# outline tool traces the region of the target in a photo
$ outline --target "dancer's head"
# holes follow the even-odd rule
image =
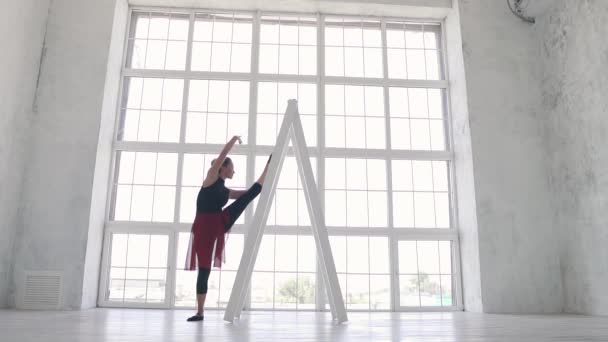
[[[226,157],[219,170],[219,174],[220,178],[225,179],[227,178],[232,179],[233,176],[235,172],[234,171],[234,166],[231,159],[232,158]],[[216,159],[215,159],[211,161],[212,166],[215,163]]]

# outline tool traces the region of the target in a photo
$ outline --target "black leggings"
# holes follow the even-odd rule
[[[198,269],[197,283],[196,284],[197,294],[206,294],[208,291],[208,280],[210,273],[211,270],[207,268],[202,268],[202,267]]]
[[[228,232],[245,209],[250,202],[261,192],[262,186],[256,181],[248,190],[225,209],[229,211],[229,222],[225,226],[225,232]],[[211,269],[201,267],[198,271],[197,282],[196,286],[197,290],[197,294],[206,294],[208,290],[208,280]]]
[[[262,186],[256,182],[243,194],[225,209],[229,212],[229,222],[225,226],[225,232],[231,229],[233,225],[243,212],[251,201],[261,192]]]

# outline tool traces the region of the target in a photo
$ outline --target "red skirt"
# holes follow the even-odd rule
[[[225,210],[221,212],[205,213],[197,214],[192,226],[190,239],[186,261],[185,270],[195,270],[201,267],[211,269],[212,260],[213,258],[213,266],[220,268],[225,259],[224,249],[225,245],[225,227],[229,220],[229,211]]]

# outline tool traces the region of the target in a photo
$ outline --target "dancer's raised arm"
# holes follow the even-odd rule
[[[213,184],[218,179],[219,175],[219,171],[227,156],[230,151],[236,142],[242,143],[240,136],[233,136],[230,141],[228,141],[218,156],[214,161],[211,167],[208,171],[206,177],[203,182],[203,187],[207,187]]]

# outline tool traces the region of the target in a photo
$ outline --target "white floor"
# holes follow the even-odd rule
[[[608,317],[566,316],[536,316],[494,315],[467,313],[349,313],[350,322],[343,325],[333,325],[329,313],[263,312],[243,312],[241,322],[230,324],[223,321],[223,311],[207,311],[205,321],[193,323],[184,321],[191,311],[174,310],[95,309],[83,311],[41,312],[0,310],[0,342],[106,341],[272,341],[276,340],[291,341],[496,341],[608,341]]]

